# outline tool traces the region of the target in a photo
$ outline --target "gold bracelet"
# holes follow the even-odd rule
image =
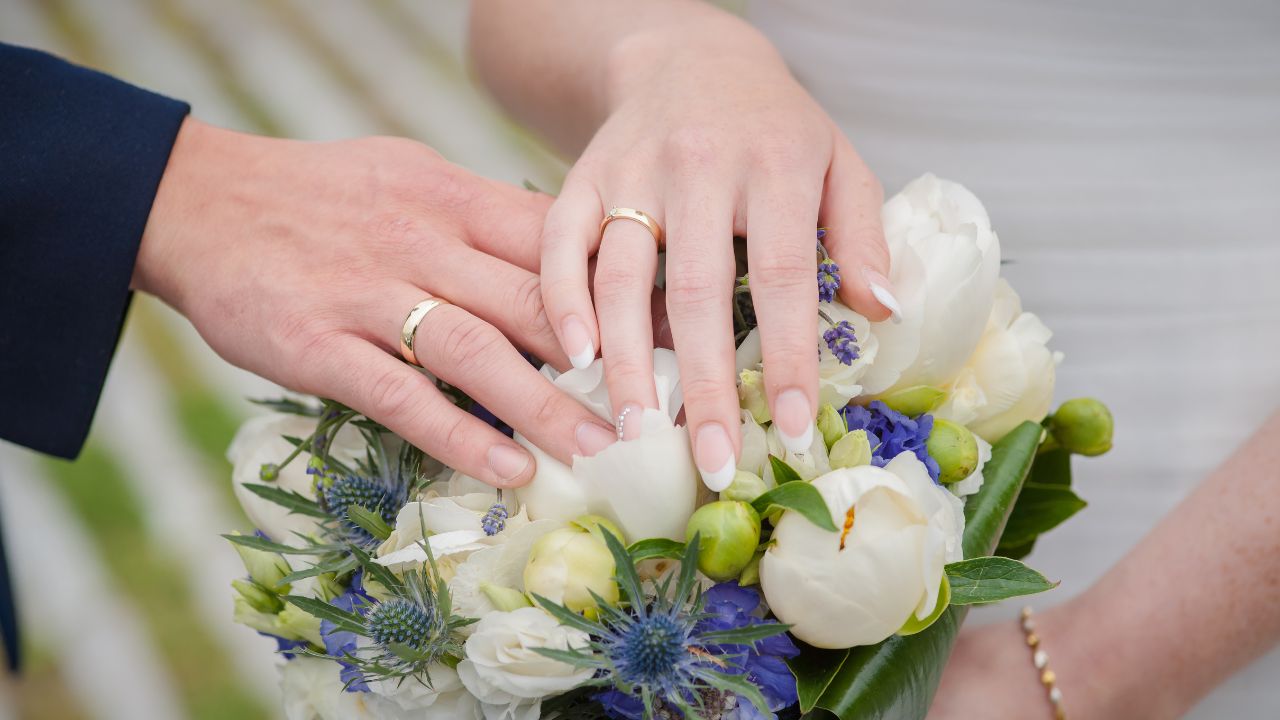
[[[1046,652],[1042,647],[1041,639],[1035,630],[1035,623],[1032,617],[1032,609],[1028,606],[1022,609],[1020,619],[1021,628],[1024,634],[1026,643],[1032,652],[1032,662],[1039,675],[1040,683],[1046,688],[1047,696],[1053,710],[1055,720],[1065,720],[1066,717],[1062,702],[1062,692],[1056,684],[1056,675],[1049,665],[1049,659]]]

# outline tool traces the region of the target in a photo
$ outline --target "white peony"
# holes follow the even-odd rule
[[[762,588],[769,606],[782,622],[791,624],[794,636],[819,648],[844,648],[877,643],[896,633],[912,615],[925,620],[935,609],[946,563],[962,559],[961,536],[964,524],[961,500],[932,482],[924,465],[911,453],[902,453],[882,468],[866,466],[835,470],[811,481],[821,493],[837,528],[843,528],[850,517],[853,521],[848,533],[825,531],[794,511],[785,512],[775,530],[772,544],[763,556],[760,567]]]
[[[982,203],[962,185],[927,174],[915,180],[886,202],[882,214],[886,239],[891,253],[891,282],[902,309],[900,322],[885,321],[871,324],[871,333],[878,339],[877,357],[860,380],[868,395],[916,385],[944,386],[952,380],[965,364],[982,335],[990,313],[1000,266],[1000,246]]]
[[[325,659],[299,656],[281,666],[281,687],[284,713],[287,720],[358,720],[362,718],[379,718],[366,703],[368,694],[345,692],[343,682],[339,675],[341,668],[339,664]]]
[[[585,514],[598,514],[616,523],[629,540],[660,537],[683,541],[684,528],[696,505],[699,481],[686,428],[673,423],[682,403],[678,369],[673,352],[661,348],[654,351],[654,373],[660,408],[644,410],[639,439],[614,443],[592,457],[574,456],[572,469],[539,449],[518,433],[514,438],[533,454],[538,467],[531,483],[515,491],[532,519],[570,520]],[[608,402],[601,359],[590,366],[558,375],[548,366],[542,370],[562,390],[573,396],[603,419],[613,422],[613,411]]]
[[[480,703],[463,685],[456,670],[442,664],[434,664],[428,671],[430,682],[413,677],[402,680],[380,680],[369,683],[371,692],[367,694],[367,703],[379,720],[480,720],[483,716]]]
[[[845,365],[833,355],[823,338],[823,333],[831,327],[825,320],[819,319],[817,333],[817,345],[819,349],[819,403],[842,407],[855,397],[862,393],[861,379],[873,364],[878,353],[880,341],[871,330],[871,324],[862,316],[837,300],[831,303],[821,303],[820,308],[836,323],[847,321],[853,326],[857,342],[859,356],[851,364]],[[735,354],[736,371],[762,369],[762,347],[758,328],[752,330],[738,347]]]
[[[973,354],[950,386],[948,398],[935,414],[968,427],[976,434],[994,443],[1023,421],[1040,422],[1049,411],[1055,382],[1056,366],[1062,354],[1050,352],[1045,345],[1053,333],[1033,314],[1022,311],[1019,297],[1007,282],[1000,280],[997,286],[995,300],[984,333]]]
[[[315,499],[314,477],[305,473],[310,455],[304,452],[279,471],[277,480],[265,483],[259,475],[262,464],[278,464],[292,452],[293,447],[283,436],[306,438],[316,429],[317,418],[281,413],[273,413],[248,419],[239,429],[227,451],[227,458],[232,463],[234,492],[246,515],[256,528],[275,541],[287,544],[300,544],[295,533],[314,534],[319,526],[316,518],[294,513],[281,506],[256,495],[245,488],[245,484],[265,484],[296,492],[309,498]],[[358,430],[348,424],[339,431],[330,448],[331,455],[348,465],[354,465],[356,459],[364,457],[365,444]]]
[[[486,720],[534,720],[539,717],[542,698],[563,693],[588,681],[594,673],[590,668],[579,670],[570,665],[541,655],[534,648],[560,649],[586,648],[590,638],[585,632],[562,625],[547,612],[539,608],[528,607],[508,612],[493,612],[481,618],[465,645],[465,659],[458,664],[458,674],[466,688],[482,702]]]

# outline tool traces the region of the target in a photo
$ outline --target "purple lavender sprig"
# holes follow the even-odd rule
[[[823,333],[823,339],[833,355],[843,364],[850,365],[859,357],[859,350],[856,344],[857,340],[853,326],[847,321],[841,320]]]

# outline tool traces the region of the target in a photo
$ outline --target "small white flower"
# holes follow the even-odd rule
[[[450,497],[430,496],[424,501],[407,503],[398,513],[395,530],[375,552],[376,562],[398,572],[427,563],[427,555],[422,546],[424,540],[429,544],[442,577],[448,582],[458,565],[476,551],[504,544],[512,534],[530,523],[523,509],[507,519],[506,530],[490,537],[480,528],[483,515],[495,501],[495,494],[491,491]]]
[[[435,664],[429,668],[429,684],[423,679],[412,677],[402,680],[379,680],[370,683],[367,703],[379,720],[480,720],[483,716],[479,701],[463,686],[456,670],[445,665]]]
[[[293,447],[283,436],[306,437],[313,433],[319,421],[315,418],[283,413],[272,413],[251,418],[241,426],[227,451],[227,457],[233,466],[233,486],[235,494],[246,515],[256,528],[276,542],[295,545],[302,544],[295,533],[306,535],[315,534],[318,528],[318,519],[297,513],[256,495],[245,488],[245,484],[264,484],[295,492],[315,500],[314,476],[306,474],[308,455],[304,452],[279,471],[277,480],[264,482],[259,473],[264,464],[278,464],[293,451]],[[363,458],[365,444],[358,430],[348,424],[342,428],[330,446],[330,455],[353,467],[357,458]]]
[[[770,608],[781,621],[792,625],[792,634],[815,647],[838,648],[875,644],[896,633],[912,615],[925,620],[935,609],[946,562],[960,560],[964,518],[960,499],[933,483],[924,465],[911,453],[901,453],[884,467],[862,466],[835,470],[811,481],[823,496],[837,529],[848,526],[848,531],[826,532],[794,511],[785,512],[774,531],[772,544],[762,558],[760,570],[763,590]]]
[[[283,707],[287,720],[355,720],[379,718],[366,704],[367,693],[345,693],[339,665],[335,662],[304,656],[299,656],[281,666],[281,684]]]
[[[542,656],[535,648],[559,649],[586,648],[590,637],[582,631],[559,624],[550,614],[539,608],[530,607],[507,612],[494,612],[483,617],[465,644],[466,658],[457,666],[461,682],[481,701],[486,720],[531,720],[539,718],[542,698],[564,693],[586,682],[594,674],[591,668],[579,670],[570,665]]]

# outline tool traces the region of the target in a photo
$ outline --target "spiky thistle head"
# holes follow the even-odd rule
[[[349,515],[350,508],[359,506],[377,515],[390,526],[394,526],[397,514],[406,501],[407,490],[402,484],[389,484],[379,479],[356,475],[333,477],[329,483],[318,483],[319,495],[323,509],[332,517],[334,526],[341,538],[362,548],[369,548],[380,542],[369,531],[352,521]]]

